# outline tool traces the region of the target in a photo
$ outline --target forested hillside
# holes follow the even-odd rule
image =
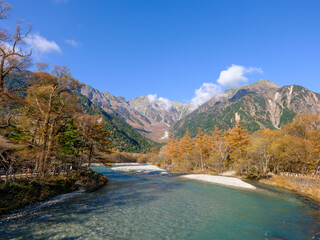
[[[106,112],[99,107],[95,106],[86,96],[80,94],[80,102],[84,109],[88,114],[94,115],[98,115],[102,117],[104,121],[104,128],[110,132],[110,138],[112,142],[113,147],[120,151],[131,152],[145,152],[149,151],[153,147],[160,147],[161,145],[152,141],[152,140],[147,138],[143,136],[135,130],[128,124],[121,119],[121,118],[114,115]]]

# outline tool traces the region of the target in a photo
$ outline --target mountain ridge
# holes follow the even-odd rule
[[[175,123],[189,113],[190,108],[190,104],[181,103],[162,98],[157,98],[153,95],[136,97],[128,101],[123,97],[120,96],[116,97],[108,92],[102,92],[87,85],[81,91],[82,94],[86,96],[96,105],[100,107],[105,111],[113,114],[121,118],[139,132],[145,136],[155,141],[160,142],[166,141],[169,129]]]
[[[185,117],[177,122],[171,129],[172,134],[178,137],[183,136],[188,128],[192,136],[196,136],[197,128],[200,127],[207,132],[213,130],[215,126],[225,130],[232,128],[237,118],[241,118],[247,126],[249,131],[252,132],[262,129],[268,128],[273,129],[279,129],[285,124],[291,121],[298,113],[313,113],[320,114],[320,94],[311,91],[299,85],[290,85],[281,87],[274,83],[268,80],[263,79],[249,85],[244,85],[236,89],[229,89],[219,96],[213,98]]]
[[[185,133],[188,128],[192,136],[196,135],[198,126],[209,132],[216,126],[222,129],[226,130],[232,127],[237,118],[241,118],[247,125],[250,133],[264,128],[279,129],[285,124],[291,121],[296,114],[303,113],[315,113],[320,114],[320,95],[301,86],[297,85],[288,85],[282,87],[267,79],[261,79],[251,84],[243,85],[237,88],[229,88],[218,96],[212,98],[195,109],[189,103],[181,103],[162,98],[157,98],[153,95],[143,96],[133,98],[127,101],[125,98],[120,96],[116,97],[108,92],[103,93],[93,88],[87,92],[83,89],[82,93],[107,112],[111,113],[121,118],[139,132],[145,136],[157,142],[166,142],[170,131],[174,136],[181,137]]]

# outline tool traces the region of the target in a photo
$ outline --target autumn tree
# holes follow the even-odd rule
[[[320,161],[319,156],[320,128],[320,119],[318,115],[314,114],[299,114],[294,118],[292,123],[285,125],[271,145],[274,156],[273,163],[274,172],[278,173],[282,172],[305,173],[309,173],[313,171],[314,167],[318,165]]]
[[[254,133],[251,137],[251,139],[245,152],[245,156],[240,163],[240,168],[247,174],[251,174],[265,176],[273,169],[274,158],[275,156],[273,143],[277,139],[279,131],[273,131],[269,129],[261,130]]]
[[[178,163],[177,165],[188,171],[192,168],[192,162],[194,161],[193,157],[194,143],[190,135],[190,133],[187,129],[186,133],[183,138],[180,139],[179,144],[180,145],[178,155],[177,161]]]
[[[90,168],[92,161],[93,157],[98,153],[96,152],[103,153],[111,153],[110,148],[111,150],[111,143],[109,139],[110,133],[103,129],[102,121],[103,121],[101,117],[95,116],[86,115],[80,118],[80,127],[82,131],[82,135],[84,139],[84,146],[87,151],[88,159],[87,157],[88,163],[88,168]]]
[[[220,172],[225,169],[228,163],[228,160],[230,152],[226,138],[224,133],[217,127],[216,126],[214,130],[209,138],[210,154],[209,160],[209,164],[218,172]]]
[[[308,172],[308,144],[306,140],[296,136],[288,135],[283,134],[275,140],[273,148],[275,156],[274,166],[276,173],[283,172],[290,172],[297,173],[301,172],[306,173]]]
[[[308,151],[308,155],[310,158],[310,164],[314,165],[318,165],[320,162],[320,117],[316,114],[307,113],[303,114],[298,114],[293,120],[293,122],[286,125],[283,130],[284,134],[287,134],[298,137],[307,141]]]
[[[48,64],[47,63],[37,62],[36,64],[37,72],[42,73],[46,72],[49,68]]]
[[[30,33],[31,29],[30,24],[25,32],[22,29],[22,21],[16,25],[16,30],[12,33],[7,29],[3,28],[0,28],[0,118],[1,116],[0,124],[0,128],[6,128],[10,126],[12,120],[17,113],[17,109],[21,108],[21,105],[23,101],[18,94],[12,94],[12,92],[16,91],[21,89],[12,89],[8,92],[5,88],[5,79],[11,71],[16,73],[29,67],[31,63],[31,50],[26,48],[25,40]],[[0,0],[0,19],[4,19],[8,17],[12,10],[12,6],[4,1],[5,0]]]
[[[68,68],[64,67],[54,66],[52,74],[44,73],[35,73],[35,80],[27,92],[28,114],[29,122],[34,125],[36,122],[36,126],[31,127],[31,135],[39,139],[33,139],[32,141],[38,144],[41,152],[36,165],[36,169],[44,175],[47,168],[48,159],[50,158],[54,143],[58,133],[61,128],[61,124],[66,124],[76,111],[77,101],[78,97],[74,93],[78,92],[82,85],[77,80],[72,77]]]
[[[231,165],[243,158],[243,155],[245,151],[245,149],[248,145],[249,141],[249,134],[247,130],[242,121],[240,121],[236,123],[235,127],[227,132],[226,138],[230,152],[229,158],[230,162],[229,164]]]
[[[205,135],[201,128],[198,128],[198,133],[195,139],[195,146],[194,146],[196,150],[199,155],[201,169],[203,172],[205,164],[205,159],[207,159],[209,155],[209,139],[208,135]]]
[[[204,134],[200,128],[196,137],[193,140],[188,133],[181,139],[170,138],[170,142],[164,148],[166,155],[167,161],[171,161],[177,170],[186,171],[195,168],[209,168],[219,172],[232,168],[243,174],[252,176],[261,177],[268,175],[270,172],[278,174],[282,172],[301,173],[308,174],[313,172],[316,166],[320,165],[320,115],[307,113],[309,114],[300,114],[295,117],[292,122],[284,126],[282,130],[271,130],[269,129],[257,131],[250,136],[242,121],[237,122],[233,129],[224,132],[217,128],[209,135]]]
[[[164,150],[166,159],[167,159],[166,164],[170,165],[174,163],[177,158],[179,157],[179,143],[177,139],[172,136],[170,136],[170,140],[168,144],[166,145]]]

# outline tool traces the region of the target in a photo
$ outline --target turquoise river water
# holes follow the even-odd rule
[[[124,174],[116,173],[104,167],[95,167],[94,170],[108,176],[110,182],[97,192],[75,194],[71,197],[61,196],[46,202],[34,205],[0,219],[0,239],[136,239],[140,240],[169,239],[239,239],[243,240],[258,239],[320,239],[320,210],[319,206],[304,198],[296,196],[288,192],[257,184],[259,190],[243,190],[169,176],[152,175]]]

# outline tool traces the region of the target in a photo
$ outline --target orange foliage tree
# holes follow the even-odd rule
[[[293,122],[288,124],[281,130],[272,130],[268,129],[258,131],[251,135],[248,132],[243,122],[240,121],[236,123],[234,128],[224,132],[217,128],[209,135],[205,134],[200,128],[196,137],[192,139],[188,131],[184,137],[180,139],[171,137],[169,142],[164,148],[165,155],[167,163],[172,165],[176,170],[188,171],[199,168],[200,170],[209,169],[218,172],[224,171],[231,168],[241,174],[260,176],[266,176],[269,172],[278,173],[282,172],[303,173],[312,173],[315,167],[320,165],[320,117],[315,114],[299,114],[294,118]]]

